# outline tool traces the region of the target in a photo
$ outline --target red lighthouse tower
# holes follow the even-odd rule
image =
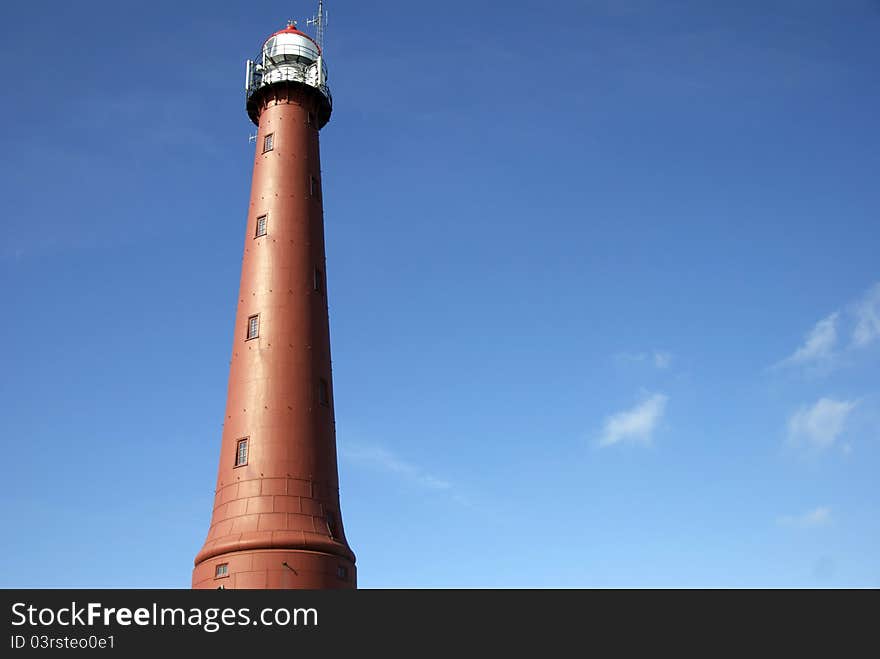
[[[355,557],[346,540],[340,513],[328,313],[318,131],[328,123],[333,108],[322,51],[323,6],[319,3],[317,42],[291,23],[265,40],[257,61],[247,61],[246,102],[248,115],[258,127],[253,175],[213,515],[207,540],[195,559],[192,588],[331,589],[356,587]]]

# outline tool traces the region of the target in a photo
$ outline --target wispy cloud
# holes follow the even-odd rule
[[[780,525],[784,526],[800,528],[814,528],[824,526],[830,523],[832,519],[832,512],[830,507],[826,506],[821,506],[814,509],[798,515],[782,516],[777,520]]]
[[[866,293],[857,300],[832,313],[818,322],[806,336],[803,343],[793,354],[774,365],[772,369],[787,367],[836,367],[844,363],[853,363],[852,360],[840,359],[848,356],[852,357],[855,352],[866,348],[877,341],[880,336],[880,281],[870,287]],[[839,341],[840,335],[850,335],[849,341]]]
[[[792,355],[780,362],[778,366],[814,364],[831,358],[836,345],[838,336],[837,325],[840,314],[836,312],[819,321],[807,335],[803,344]]]
[[[670,352],[662,351],[654,351],[653,356],[654,365],[659,369],[665,369],[670,367],[672,363],[673,356]]]
[[[648,444],[652,441],[654,431],[665,413],[668,396],[661,394],[654,394],[633,408],[609,416],[605,421],[603,430],[599,443],[600,447],[610,446],[622,442],[628,442]]]
[[[852,344],[856,347],[865,347],[880,337],[880,282],[877,282],[866,294],[863,298],[856,303],[853,308],[853,314],[856,322],[852,337]]]
[[[815,404],[801,407],[790,418],[788,424],[788,438],[791,445],[817,450],[822,450],[832,446],[844,430],[849,414],[858,406],[858,401],[839,401],[828,398],[821,398]]]
[[[396,475],[423,488],[435,490],[450,490],[453,486],[449,481],[435,476],[419,467],[400,458],[389,450],[373,445],[352,444],[347,442],[343,444],[340,442],[340,454],[345,460],[367,466]]]
[[[674,357],[673,353],[663,350],[654,350],[650,352],[630,353],[618,353],[615,357],[618,361],[629,362],[651,363],[656,368],[662,370],[669,368],[672,364]]]

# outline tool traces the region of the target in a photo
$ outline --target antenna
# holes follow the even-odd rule
[[[317,14],[312,18],[307,20],[307,25],[314,25],[316,28],[316,32],[317,42],[322,52],[324,47],[324,33],[327,22],[328,15],[323,8],[323,0],[319,0]]]

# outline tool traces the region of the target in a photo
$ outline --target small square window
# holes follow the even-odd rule
[[[248,459],[248,445],[249,443],[247,438],[238,440],[236,447],[235,467],[238,467],[247,465]]]
[[[318,397],[319,403],[323,406],[329,406],[330,396],[329,389],[329,385],[326,379],[320,379],[318,386]]]
[[[255,315],[248,318],[247,331],[247,340],[258,338],[259,334],[259,315]]]
[[[256,229],[256,233],[255,237],[259,238],[267,234],[267,215],[263,215],[257,218]]]
[[[337,577],[341,580],[347,580],[348,576],[348,570],[346,566],[341,565],[337,567]]]
[[[274,146],[274,133],[270,133],[264,137],[263,149],[263,153],[273,150]]]
[[[323,292],[324,288],[323,278],[323,274],[320,269],[316,268],[314,272],[314,292]]]
[[[319,196],[320,189],[316,177],[312,176],[310,178],[310,193],[311,197],[316,198]]]
[[[224,563],[225,564],[218,564],[215,568],[215,578],[222,578],[228,576],[228,564]]]

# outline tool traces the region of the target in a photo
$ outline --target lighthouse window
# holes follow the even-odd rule
[[[329,406],[330,397],[329,392],[329,386],[328,382],[324,379],[320,379],[318,389],[318,397],[319,403],[323,406]]]
[[[274,133],[265,136],[264,139],[263,149],[263,153],[273,150],[274,146]]]
[[[236,450],[235,467],[245,466],[248,461],[248,438],[238,440]]]
[[[247,340],[256,339],[259,335],[259,315],[255,315],[248,318],[247,333]]]
[[[310,126],[314,126],[315,124],[315,117],[314,113],[310,111],[309,113],[308,111],[308,125]]]
[[[347,580],[348,576],[348,570],[346,566],[339,565],[337,569],[337,577],[341,580]]]
[[[220,578],[228,576],[228,564],[218,564],[215,569],[215,578]]]
[[[319,188],[317,179],[313,175],[310,179],[310,195],[313,197],[318,197],[319,192]]]
[[[324,287],[323,284],[323,274],[320,269],[316,268],[314,272],[314,292],[322,292]]]
[[[257,218],[256,235],[257,238],[267,235],[267,217],[268,216],[264,215]]]

